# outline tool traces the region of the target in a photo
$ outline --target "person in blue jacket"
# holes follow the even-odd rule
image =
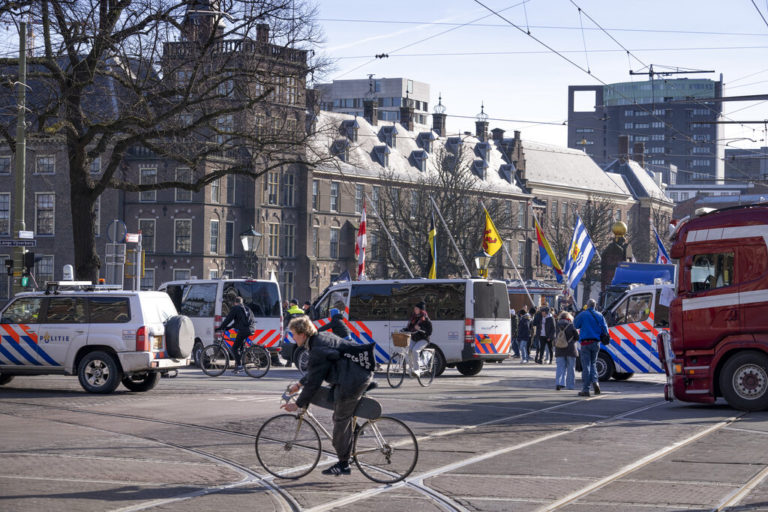
[[[594,299],[589,299],[587,303],[587,309],[578,314],[574,322],[574,326],[579,330],[579,339],[581,347],[580,353],[580,357],[582,368],[582,389],[577,396],[590,396],[590,384],[597,396],[601,391],[598,382],[598,377],[596,364],[600,348],[600,340],[601,334],[608,332],[607,324],[602,314],[594,310],[596,303]]]

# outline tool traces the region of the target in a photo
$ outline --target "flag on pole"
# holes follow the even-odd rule
[[[662,242],[657,232],[656,228],[652,225],[657,245],[657,252],[656,263],[666,264],[670,264],[670,259],[669,255]]]
[[[562,268],[558,262],[554,253],[549,243],[545,237],[536,217],[534,218],[536,234],[539,247],[540,261],[541,259],[542,264],[552,267],[558,284],[563,282],[563,272]]]
[[[429,256],[428,271],[428,279],[436,279],[436,265],[437,261],[436,244],[436,228],[434,218],[434,212],[432,212],[430,227],[428,233]]]
[[[502,247],[502,240],[492,221],[488,212],[484,209],[486,217],[485,229],[484,232],[482,246],[483,251],[490,256],[492,256]]]
[[[358,263],[357,274],[357,280],[365,280],[366,277],[365,272],[365,251],[367,243],[366,230],[366,205],[364,200],[363,205],[360,223],[356,240],[355,249],[355,255]]]
[[[568,286],[575,291],[583,275],[595,254],[595,247],[588,233],[579,216],[577,214],[577,219],[571,244],[568,253],[565,270]]]

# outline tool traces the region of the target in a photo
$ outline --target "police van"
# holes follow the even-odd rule
[[[393,350],[390,334],[406,327],[415,304],[424,300],[433,328],[430,347],[435,348],[436,375],[440,375],[448,367],[456,367],[462,375],[478,375],[486,361],[501,361],[508,357],[511,344],[511,327],[509,313],[509,300],[506,283],[500,280],[463,279],[422,279],[350,281],[334,283],[323,292],[313,305],[312,317],[321,322],[329,317],[332,307],[344,311],[345,321],[354,340],[360,343],[376,342],[376,362],[387,363]]]
[[[257,322],[257,331],[248,338],[253,343],[261,345],[273,352],[280,351],[280,343],[283,336],[283,325],[281,305],[281,296],[278,284],[274,281],[247,279],[198,279],[171,281],[162,284],[158,289],[167,293],[180,313],[191,318],[195,328],[195,340],[192,354],[196,361],[198,352],[205,346],[214,342],[214,333],[233,306],[236,297],[242,297],[245,304],[252,310]],[[224,338],[230,341],[234,340],[235,335],[231,333]]]

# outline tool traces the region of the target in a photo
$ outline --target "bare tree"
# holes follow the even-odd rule
[[[581,212],[581,219],[595,247],[596,254],[582,277],[584,293],[584,298],[590,297],[593,281],[600,281],[600,274],[599,255],[612,240],[612,226],[614,222],[614,212],[617,206],[615,202],[605,197],[590,195]]]
[[[412,271],[418,276],[426,276],[428,271],[428,233],[433,209],[429,196],[433,197],[471,272],[474,272],[473,256],[480,250],[485,223],[485,217],[481,205],[483,201],[497,229],[504,234],[505,227],[516,225],[515,208],[508,207],[498,194],[494,194],[473,171],[473,155],[460,144],[454,152],[441,147],[437,149],[431,162],[431,167],[418,180],[406,182],[400,180],[394,171],[385,171],[379,176],[383,185],[376,207]],[[465,274],[464,268],[439,219],[435,213],[438,258],[437,277],[461,276]],[[377,219],[369,228],[381,242],[380,256],[396,276],[408,275]]]
[[[20,0],[0,6],[0,20],[8,25],[31,19],[42,43],[28,60],[29,108],[26,115],[30,138],[54,135],[63,135],[68,159],[76,275],[79,279],[97,279],[100,263],[94,244],[94,205],[101,194],[108,188],[137,192],[177,187],[196,191],[230,173],[256,177],[277,166],[298,162],[313,165],[305,150],[305,83],[307,74],[321,71],[327,62],[314,56],[313,48],[320,35],[314,21],[316,14],[313,6],[300,0],[129,0],[116,1],[78,0]],[[16,124],[13,88],[17,80],[17,59],[1,57],[0,134],[15,153],[16,145],[12,127]],[[173,174],[173,166],[144,182],[125,162],[132,151],[178,162],[194,170],[190,179],[180,180]],[[101,158],[103,173],[93,176],[88,169],[96,158]]]

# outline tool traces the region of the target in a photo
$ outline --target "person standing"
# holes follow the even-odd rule
[[[288,307],[284,314],[285,315],[284,326],[286,337],[289,331],[288,327],[292,319],[305,315],[305,311],[298,307],[298,300],[294,298],[288,302]],[[295,343],[290,343],[284,339],[282,346],[281,354],[285,361],[284,366],[291,367],[293,356],[295,349]],[[272,359],[272,364],[276,366],[283,366],[283,365],[278,354],[273,354]]]
[[[598,378],[596,364],[600,348],[600,341],[601,334],[608,332],[607,324],[602,314],[594,310],[596,303],[594,299],[590,299],[587,303],[587,308],[578,315],[574,321],[574,325],[579,331],[579,338],[581,347],[580,356],[582,367],[582,391],[578,393],[578,396],[590,396],[590,384],[595,394],[600,394],[601,392],[598,382]]]
[[[520,356],[519,342],[517,337],[518,331],[518,326],[519,320],[517,315],[514,309],[510,309],[510,317],[511,337],[512,341],[511,346],[512,354],[511,358],[519,358]]]
[[[566,311],[560,313],[557,324],[557,332],[554,343],[556,366],[556,390],[566,389],[573,390],[575,385],[575,364],[578,351],[576,345],[579,337],[579,333],[573,325],[571,314]],[[566,346],[561,346],[561,340],[565,340]]]
[[[531,336],[531,317],[525,310],[525,308],[521,308],[519,312],[518,329],[518,337],[520,349],[521,364],[525,364],[529,362],[529,347]]]
[[[553,340],[556,328],[556,324],[548,306],[546,306],[541,308],[541,313],[539,343],[539,350],[537,353],[536,363],[540,364],[544,364],[544,356],[548,354],[548,359],[547,364],[551,364],[553,352],[552,349],[552,340]]]
[[[232,347],[235,358],[235,366],[234,373],[236,374],[242,371],[241,357],[245,341],[251,333],[251,319],[252,313],[247,308],[242,297],[238,296],[234,298],[234,305],[220,325],[216,330],[226,331],[230,326],[238,332]]]
[[[539,334],[541,327],[541,318],[542,312],[532,305],[529,310],[529,315],[531,316],[530,331],[530,337],[529,354],[536,350],[536,355],[533,357],[535,362],[538,358],[540,348],[539,339]]]

